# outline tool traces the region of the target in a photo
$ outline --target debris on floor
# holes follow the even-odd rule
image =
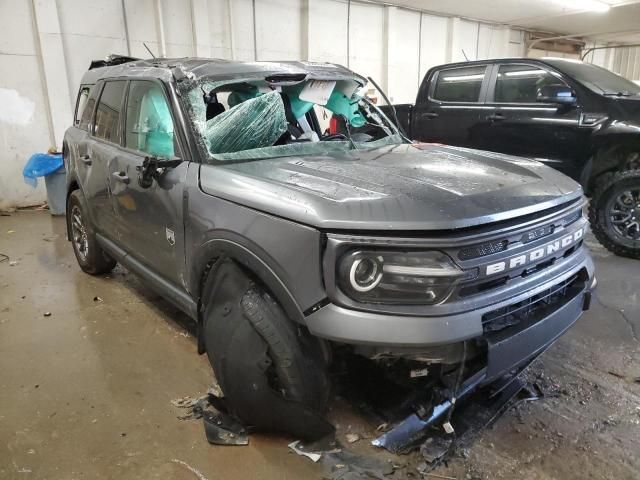
[[[206,395],[196,398],[188,396],[172,400],[171,404],[178,408],[187,410],[186,414],[177,416],[181,420],[187,420],[202,419],[204,425],[205,435],[209,443],[217,445],[249,445],[249,432],[238,420],[231,415],[227,413],[224,407],[224,400],[212,393],[215,389],[211,388]]]
[[[171,462],[180,465],[188,470],[194,474],[198,479],[199,480],[208,480],[200,471],[191,466],[185,462],[181,460],[176,459],[172,459]]]
[[[348,443],[353,443],[358,442],[361,438],[359,434],[355,433],[347,433],[345,436]]]

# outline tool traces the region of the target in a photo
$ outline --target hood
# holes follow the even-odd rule
[[[622,119],[630,121],[636,124],[640,124],[640,96],[634,96],[630,97],[608,97],[613,113],[613,117],[616,119]]]
[[[200,182],[203,192],[249,207],[323,229],[368,230],[439,230],[468,227],[516,217],[558,205],[581,196],[581,187],[568,177],[538,162],[489,152],[446,146],[401,144],[372,150],[352,151],[326,156],[274,158],[224,165],[201,165]]]

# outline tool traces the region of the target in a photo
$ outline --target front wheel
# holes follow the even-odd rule
[[[589,215],[592,231],[603,246],[617,255],[640,259],[640,170],[629,170],[604,175],[597,182],[590,204]]]

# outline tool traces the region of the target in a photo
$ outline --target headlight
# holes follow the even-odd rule
[[[474,271],[463,271],[444,253],[436,251],[411,252],[401,251],[356,251],[345,254],[340,260],[338,266],[338,282],[342,291],[356,301],[368,303],[419,304],[437,304],[447,299],[456,284],[463,280],[470,279],[478,274]]]

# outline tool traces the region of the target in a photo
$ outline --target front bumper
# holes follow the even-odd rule
[[[582,291],[579,295],[545,318],[538,319],[531,329],[514,335],[525,345],[531,345],[541,351],[551,343],[579,318],[584,309],[576,307],[595,284],[594,265],[587,249],[583,248],[571,258],[571,266],[564,265],[553,268],[543,274],[536,286],[499,302],[470,310],[443,316],[407,316],[375,313],[349,309],[331,303],[306,317],[307,326],[313,335],[330,340],[349,344],[368,345],[392,351],[408,348],[412,350],[450,344],[484,336],[490,340],[493,335],[485,335],[483,328],[483,316],[498,309],[525,301],[574,276],[579,272],[585,272],[588,278]],[[524,350],[524,356],[528,356],[528,349]]]

